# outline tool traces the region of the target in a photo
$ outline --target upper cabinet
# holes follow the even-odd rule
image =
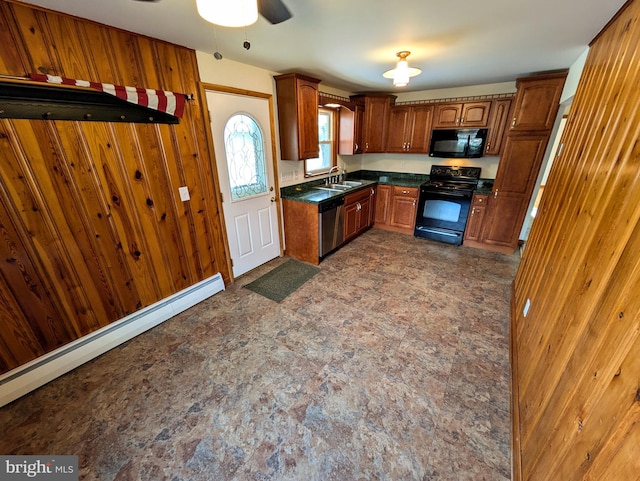
[[[281,156],[283,160],[301,160],[319,157],[318,129],[318,105],[319,97],[318,88],[320,81],[316,79],[298,74],[293,73],[275,76],[280,140]]]
[[[514,114],[511,120],[510,132],[550,131],[555,121],[555,117],[567,73],[542,75],[529,78],[520,78],[517,82],[517,95],[514,108]]]
[[[359,104],[353,104],[351,108],[344,106],[340,107],[339,112],[339,149],[338,153],[341,155],[350,155],[363,153],[363,148],[362,133],[364,118],[364,106]]]
[[[350,98],[357,103],[364,101],[364,119],[362,133],[363,153],[381,153],[385,152],[390,107],[395,101],[396,96],[384,94],[354,95]]]
[[[387,152],[410,153],[428,153],[431,127],[433,118],[434,104],[426,104],[424,105],[413,105],[391,106],[390,111],[386,150]]]
[[[433,128],[449,128],[472,127],[487,127],[491,105],[492,101],[478,101],[476,102],[454,103],[440,103],[436,104],[434,113]]]
[[[493,100],[488,125],[488,131],[485,148],[485,155],[492,156],[499,156],[501,153],[504,139],[510,119],[510,111],[513,98],[505,98]]]

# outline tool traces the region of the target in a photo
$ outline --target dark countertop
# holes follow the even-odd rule
[[[317,189],[316,187],[323,187],[325,183],[325,179],[318,179],[303,183],[281,188],[281,198],[303,202],[316,204],[343,196],[374,184],[393,185],[407,187],[420,187],[421,184],[429,180],[429,175],[425,174],[402,173],[381,171],[360,170],[347,174],[347,180],[363,182],[361,186],[354,187],[343,192],[334,192]],[[474,193],[481,194],[492,194],[493,179],[481,179],[478,188]]]

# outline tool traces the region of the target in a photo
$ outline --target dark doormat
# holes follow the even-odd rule
[[[242,286],[276,302],[280,302],[301,286],[318,272],[320,268],[292,259],[270,271],[247,285]]]

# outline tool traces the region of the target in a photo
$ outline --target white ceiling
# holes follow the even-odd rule
[[[411,80],[409,86],[397,91],[413,91],[511,81],[522,75],[570,67],[596,35],[623,4],[623,0],[284,0],[294,18],[277,25],[271,25],[261,17],[256,24],[246,28],[215,27],[198,17],[194,0],[160,0],[156,2],[142,2],[131,0],[28,0],[29,3],[68,13],[205,52],[219,51],[225,57],[219,62],[222,69],[226,58],[280,73],[299,72],[321,79],[322,84],[351,92],[394,91],[391,81],[382,77],[383,72],[395,66],[396,52],[410,49],[409,65],[421,68],[424,72]],[[245,38],[252,44],[249,50],[242,48]]]

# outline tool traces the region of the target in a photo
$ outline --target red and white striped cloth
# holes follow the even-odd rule
[[[111,94],[119,98],[138,105],[167,113],[179,117],[183,115],[186,98],[185,94],[175,92],[116,85],[105,83],[101,83],[82,80],[65,78],[58,76],[39,74],[29,74],[31,80],[55,84],[71,85],[91,88]]]

